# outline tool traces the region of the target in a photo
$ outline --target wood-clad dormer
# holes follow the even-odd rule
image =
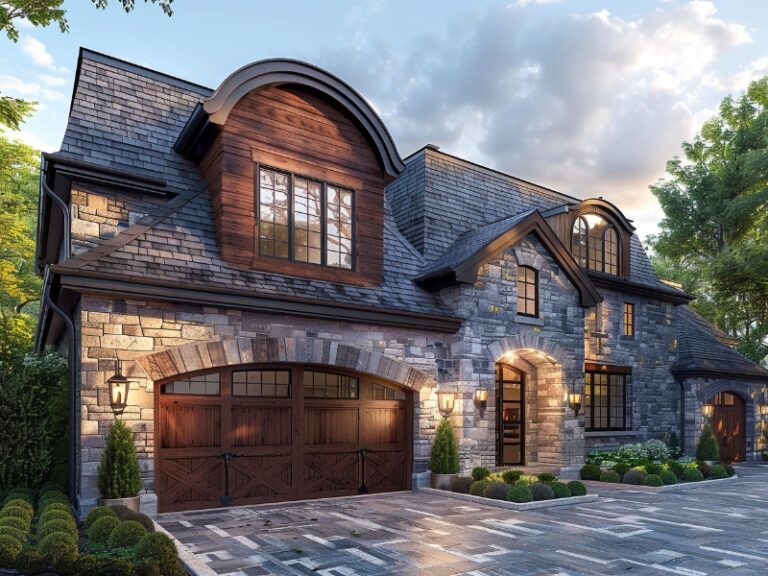
[[[176,150],[198,162],[209,186],[222,259],[240,268],[361,285],[375,285],[382,281],[383,267],[384,187],[405,168],[387,131],[371,107],[355,91],[335,77],[311,65],[289,60],[268,60],[249,65],[232,74],[210,98],[198,106],[177,141]]]

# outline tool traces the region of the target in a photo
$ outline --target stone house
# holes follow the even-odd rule
[[[768,373],[734,351],[727,338],[687,309],[693,297],[657,278],[630,221],[612,204],[600,198],[578,199],[444,153],[430,144],[402,160],[387,129],[367,102],[344,81],[312,65],[290,60],[262,60],[232,73],[214,90],[88,50],[80,52],[68,126],[59,152],[43,155],[37,261],[44,283],[37,347],[59,346],[71,359],[71,488],[82,513],[97,502],[96,471],[114,413],[108,379],[119,373],[131,380],[122,415],[134,432],[145,480],[144,506],[169,511],[405,489],[425,479],[432,435],[442,411],[454,422],[463,472],[477,465],[543,467],[573,476],[590,449],[676,434],[690,451],[704,420],[700,406],[714,403],[714,419],[725,452],[735,461],[756,456]]]

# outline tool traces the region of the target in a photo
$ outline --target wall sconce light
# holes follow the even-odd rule
[[[761,404],[759,407],[759,411],[760,415],[764,416],[768,416],[768,404]]]
[[[440,412],[444,417],[448,417],[454,410],[456,392],[440,391],[437,393],[438,401],[438,407]]]
[[[122,374],[121,362],[117,359],[116,373],[106,381],[109,386],[110,398],[110,405],[115,416],[122,415],[127,405],[127,398],[131,380]]]
[[[478,387],[474,392],[474,405],[478,408],[481,419],[484,415],[485,410],[487,406],[488,394],[488,389],[484,387]]]
[[[581,393],[576,392],[572,392],[568,394],[568,405],[573,411],[575,416],[578,416],[582,405],[582,397]]]
[[[710,403],[706,403],[702,405],[701,409],[702,415],[706,418],[711,418],[714,412],[714,405]]]

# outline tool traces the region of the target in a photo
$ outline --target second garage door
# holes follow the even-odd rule
[[[160,512],[271,502],[409,489],[411,468],[410,429],[412,404],[409,392],[392,384],[350,372],[330,372],[317,366],[283,366],[235,367],[214,373],[189,375],[160,385],[157,394],[155,487]]]

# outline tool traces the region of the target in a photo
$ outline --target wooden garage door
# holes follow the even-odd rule
[[[412,419],[410,393],[394,385],[349,372],[330,372],[322,368],[306,366],[257,366],[233,368],[214,373],[190,375],[158,386],[156,405],[157,415],[155,489],[160,512],[197,509],[228,505],[263,503],[409,489],[411,469],[410,423]]]
[[[737,394],[730,392],[722,392],[714,396],[714,413],[712,419],[713,426],[720,453],[720,460],[727,463],[744,461],[746,452],[746,405],[744,399]]]

